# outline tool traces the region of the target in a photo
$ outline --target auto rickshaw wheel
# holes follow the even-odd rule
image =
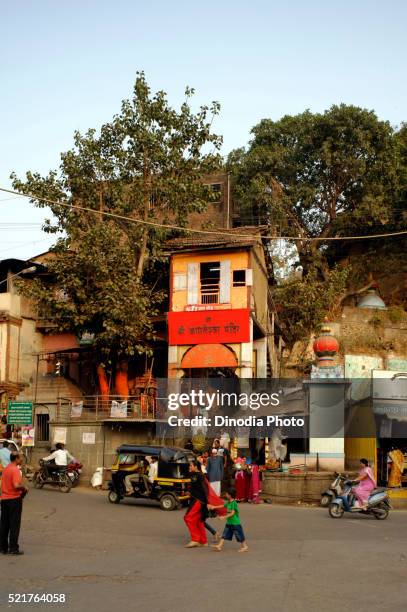
[[[117,492],[113,490],[110,490],[108,495],[108,499],[110,503],[117,504],[119,504],[121,499]]]
[[[178,505],[176,498],[173,495],[169,494],[165,494],[160,497],[160,506],[162,510],[166,511],[170,511],[175,510],[175,509]]]

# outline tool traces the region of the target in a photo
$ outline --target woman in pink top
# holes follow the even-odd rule
[[[356,480],[360,482],[353,490],[358,500],[360,507],[365,508],[367,505],[368,500],[371,493],[376,486],[376,482],[374,478],[372,470],[369,466],[367,459],[362,458],[360,461],[360,465],[361,467],[358,478]]]

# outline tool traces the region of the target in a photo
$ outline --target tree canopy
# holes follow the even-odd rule
[[[221,109],[216,101],[193,112],[190,101],[195,91],[187,87],[184,102],[178,110],[171,107],[164,91],[152,94],[143,73],[138,73],[131,100],[123,100],[120,112],[98,131],[91,129],[84,134],[75,132],[73,149],[61,154],[61,167],[45,176],[28,171],[24,180],[12,175],[14,188],[22,193],[34,195],[31,202],[40,207],[50,206],[55,220],[45,222],[45,231],[57,234],[53,255],[47,263],[49,272],[48,279],[24,284],[23,290],[37,301],[44,316],[51,317],[60,330],[94,334],[100,359],[117,359],[122,355],[128,356],[145,350],[154,333],[152,320],[164,296],[166,284],[162,282],[163,246],[170,232],[159,224],[187,225],[189,212],[202,211],[211,197],[209,188],[202,183],[201,178],[219,167],[221,138],[212,132],[212,119]],[[134,222],[106,216],[105,212],[132,218]],[[47,198],[59,203],[49,204],[40,198]]]
[[[331,108],[323,114],[307,112],[294,116],[286,116],[276,122],[266,118],[252,129],[253,137],[247,149],[238,149],[230,154],[228,164],[235,177],[235,194],[244,222],[269,223],[278,234],[305,239],[296,241],[300,260],[305,272],[314,267],[322,278],[328,273],[324,238],[358,233],[365,235],[394,227],[394,206],[399,188],[399,155],[394,131],[389,123],[378,119],[374,112],[343,104]],[[314,243],[304,238],[319,238]]]
[[[269,224],[271,234],[296,238],[294,243],[298,254],[297,265],[302,264],[302,279],[293,274],[275,290],[275,298],[280,307],[280,321],[291,344],[315,330],[352,278],[352,270],[337,266],[350,242],[328,242],[326,238],[354,235],[368,236],[377,233],[386,233],[407,228],[406,200],[407,186],[407,131],[404,125],[397,132],[388,122],[379,120],[373,111],[341,104],[321,113],[304,112],[295,116],[286,116],[276,121],[264,119],[252,129],[252,138],[247,147],[232,151],[228,159],[228,166],[234,177],[234,197],[243,223]],[[290,264],[294,261],[289,241],[284,251],[290,254]],[[399,257],[401,244],[394,247]],[[363,283],[358,269],[356,276]]]

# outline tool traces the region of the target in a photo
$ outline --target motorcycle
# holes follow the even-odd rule
[[[82,471],[83,465],[82,463],[75,459],[74,459],[68,464],[67,468],[67,472],[72,482],[72,486],[75,487],[79,484],[80,475]]]
[[[63,467],[47,466],[43,460],[40,460],[39,465],[39,470],[34,473],[33,484],[35,488],[42,489],[45,484],[49,484],[54,486],[58,486],[60,491],[65,493],[69,493],[72,487],[72,481],[67,472],[67,467]]]
[[[375,488],[369,497],[366,509],[358,508],[355,504],[357,499],[352,487],[359,483],[349,480],[345,480],[343,491],[341,495],[346,498],[350,509],[347,509],[344,504],[344,500],[340,497],[336,497],[333,502],[329,505],[329,513],[332,518],[340,518],[347,512],[369,515],[373,515],[378,520],[384,520],[388,517],[390,509],[392,508],[388,496],[387,489],[383,488]]]
[[[348,476],[335,472],[335,478],[331,484],[329,489],[326,490],[321,493],[321,497],[320,504],[323,507],[328,507],[331,502],[337,497],[342,496],[343,484],[347,477]]]

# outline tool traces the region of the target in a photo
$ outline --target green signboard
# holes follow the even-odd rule
[[[8,424],[23,425],[33,425],[33,402],[27,402],[9,401],[8,407],[8,411],[7,420]]]

